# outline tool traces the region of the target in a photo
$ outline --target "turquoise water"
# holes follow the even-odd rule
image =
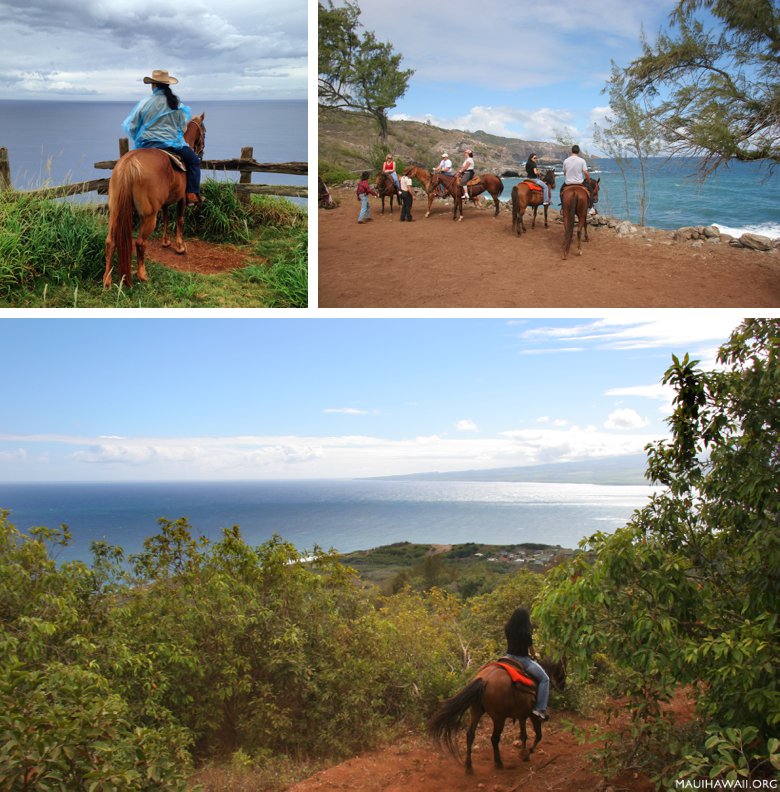
[[[738,236],[746,231],[780,239],[780,171],[771,175],[757,163],[733,162],[700,183],[695,174],[696,161],[689,158],[655,158],[648,164],[646,225],[664,229],[674,229],[684,226],[717,225],[722,232]],[[588,161],[591,174],[601,179],[598,212],[621,219],[627,217],[624,182],[620,170],[614,160],[600,159]],[[634,160],[627,174],[630,220],[638,225],[640,219],[638,198],[641,182],[638,166]],[[519,180],[515,178],[504,178],[503,200],[511,201],[511,189]],[[562,171],[559,164],[556,168],[556,191],[560,187]]]
[[[57,552],[59,560],[89,559],[90,542],[103,539],[130,552],[139,552],[144,538],[155,534],[160,516],[172,520],[187,516],[195,530],[213,540],[220,538],[220,529],[239,524],[246,541],[255,546],[278,534],[302,551],[318,546],[349,552],[402,541],[444,544],[475,541],[493,544],[541,543],[575,548],[581,538],[597,531],[610,532],[623,525],[635,509],[645,504],[653,489],[647,486],[494,482],[345,480],[327,481],[144,483],[0,484],[0,508],[11,509],[10,521],[25,532],[34,526],[56,527],[65,522],[73,532],[73,546]]]
[[[88,102],[0,100],[0,146],[8,148],[13,186],[19,189],[78,182],[107,177],[111,171],[94,169],[94,162],[117,159],[119,137],[127,137],[120,124],[133,108],[135,102]],[[308,161],[307,103],[303,101],[190,101],[182,95],[182,99],[197,115],[205,111],[207,132],[205,157],[209,159],[225,159],[238,157],[242,147],[253,146],[255,159],[261,162]],[[262,173],[253,175],[253,183],[306,185],[308,177]],[[204,177],[237,180],[238,173],[204,173]],[[91,193],[88,200],[98,200],[98,195]]]

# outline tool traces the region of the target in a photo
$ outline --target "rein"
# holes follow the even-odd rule
[[[205,149],[205,135],[203,127],[201,123],[198,119],[194,118],[189,122],[195,125],[198,131],[197,136],[193,143],[192,147],[194,152],[198,157],[202,157]]]

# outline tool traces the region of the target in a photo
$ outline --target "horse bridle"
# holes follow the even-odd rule
[[[205,149],[205,130],[201,122],[196,118],[191,119],[191,123],[195,124],[198,129],[199,133],[198,137],[195,142],[196,144],[200,144],[198,148],[193,148],[194,153],[199,157],[202,157]]]

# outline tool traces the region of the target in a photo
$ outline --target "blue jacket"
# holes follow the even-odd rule
[[[185,145],[183,134],[192,116],[191,109],[183,104],[176,110],[169,109],[165,94],[160,88],[154,88],[151,96],[139,102],[122,124],[123,128],[133,140],[133,148],[157,147],[180,148]]]

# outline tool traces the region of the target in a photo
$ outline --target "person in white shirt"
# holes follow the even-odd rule
[[[400,179],[401,211],[401,221],[412,221],[411,209],[413,200],[412,185],[412,179],[404,173]]]
[[[472,150],[468,147],[465,151],[465,159],[458,172],[461,177],[461,182],[463,189],[463,200],[469,200],[467,184],[474,176],[475,167]]]
[[[434,172],[438,172],[443,173],[450,175],[452,174],[452,163],[447,153],[443,151],[442,158],[438,166],[434,168]]]
[[[583,185],[587,187],[590,194],[590,203],[592,206],[593,200],[592,188],[587,185],[591,180],[587,167],[586,161],[579,155],[580,151],[579,146],[575,144],[572,147],[570,156],[563,161],[563,168],[564,182],[561,188],[561,200],[563,191],[567,185]]]

